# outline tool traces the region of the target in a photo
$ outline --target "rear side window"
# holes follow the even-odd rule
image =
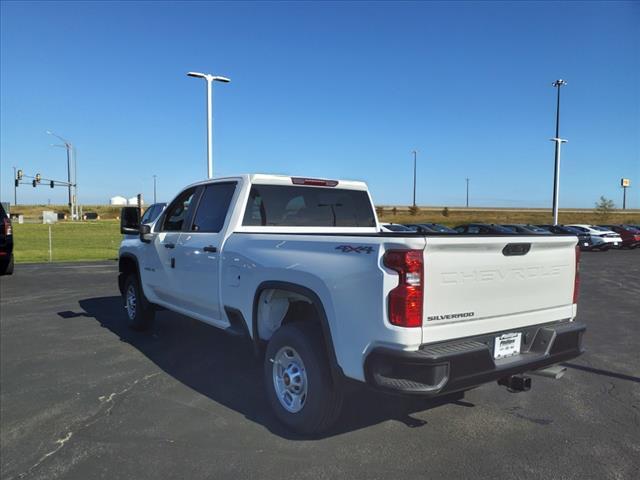
[[[191,188],[181,193],[168,208],[164,219],[162,231],[181,231],[186,220],[190,209],[192,205],[192,201],[196,190],[195,188]]]
[[[375,218],[371,203],[366,191],[339,189],[323,187],[266,185],[252,185],[242,225],[249,226],[327,226],[350,227],[375,227]]]
[[[206,186],[199,202],[194,219],[192,227],[192,231],[203,232],[216,233],[220,232],[224,224],[231,200],[235,191],[236,183],[219,183]]]

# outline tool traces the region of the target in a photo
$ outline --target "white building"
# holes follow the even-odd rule
[[[137,196],[136,197],[132,197],[128,199],[127,204],[130,206],[136,206],[138,205],[138,201]],[[145,200],[141,199],[141,205],[144,205],[144,201]]]
[[[127,200],[125,197],[119,196],[115,196],[110,198],[110,205],[117,206],[123,206],[127,205]]]

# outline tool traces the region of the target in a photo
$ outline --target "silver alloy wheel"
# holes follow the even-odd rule
[[[273,360],[273,381],[276,394],[282,406],[290,413],[297,413],[301,411],[306,404],[308,385],[306,370],[303,361],[296,351],[292,347],[284,346],[276,354]]]
[[[126,292],[126,303],[125,307],[129,318],[131,320],[135,319],[136,313],[136,307],[137,303],[136,294],[135,288],[133,284],[130,284]]]

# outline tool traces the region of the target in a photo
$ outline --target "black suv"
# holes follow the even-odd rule
[[[13,273],[14,266],[13,249],[13,234],[11,222],[9,217],[3,206],[0,203],[0,275],[8,275]]]

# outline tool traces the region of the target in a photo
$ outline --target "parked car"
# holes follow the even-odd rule
[[[527,234],[549,234],[549,231],[534,225],[526,224],[502,224],[501,226],[508,229],[512,230],[516,233]]]
[[[388,223],[384,223],[382,224],[381,225],[381,230],[384,231],[399,232],[403,232],[412,231],[412,229],[406,226],[401,224]]]
[[[523,375],[581,355],[584,324],[574,321],[577,306],[579,254],[573,237],[547,236],[438,235],[418,232],[382,233],[365,183],[269,175],[244,175],[212,179],[185,187],[153,224],[127,225],[122,214],[118,283],[130,327],[141,331],[152,324],[156,306],[184,314],[232,334],[245,336],[262,362],[266,396],[278,419],[290,428],[308,435],[328,429],[339,416],[347,379],[399,394],[433,397],[463,391],[494,380],[514,391],[528,390],[532,379]]]
[[[433,223],[423,223],[419,224],[405,224],[409,229],[414,230],[424,229],[427,232],[452,233],[458,233],[453,229],[439,224]]]
[[[592,236],[588,233],[584,232],[572,227],[561,225],[538,225],[539,228],[547,229],[549,231],[554,234],[571,235],[576,235],[578,238],[578,245],[582,251],[593,251],[591,250],[605,251],[609,250],[610,244],[604,241],[603,237],[597,236]]]
[[[14,272],[13,237],[13,233],[11,221],[9,216],[2,205],[0,203],[0,223],[1,221],[0,230],[0,275],[10,275]]]
[[[622,242],[622,246],[628,248],[635,248],[640,246],[640,230],[630,226],[620,225],[599,225],[599,227],[608,229],[620,235]]]
[[[567,226],[569,226],[577,229],[583,232],[588,233],[593,237],[598,236],[602,238],[604,242],[609,244],[611,248],[621,248],[622,244],[622,240],[620,235],[606,228],[591,225],[583,224],[572,224]]]
[[[453,229],[459,233],[470,234],[514,234],[514,231],[497,224],[470,223],[471,224],[467,224],[459,225]]]

